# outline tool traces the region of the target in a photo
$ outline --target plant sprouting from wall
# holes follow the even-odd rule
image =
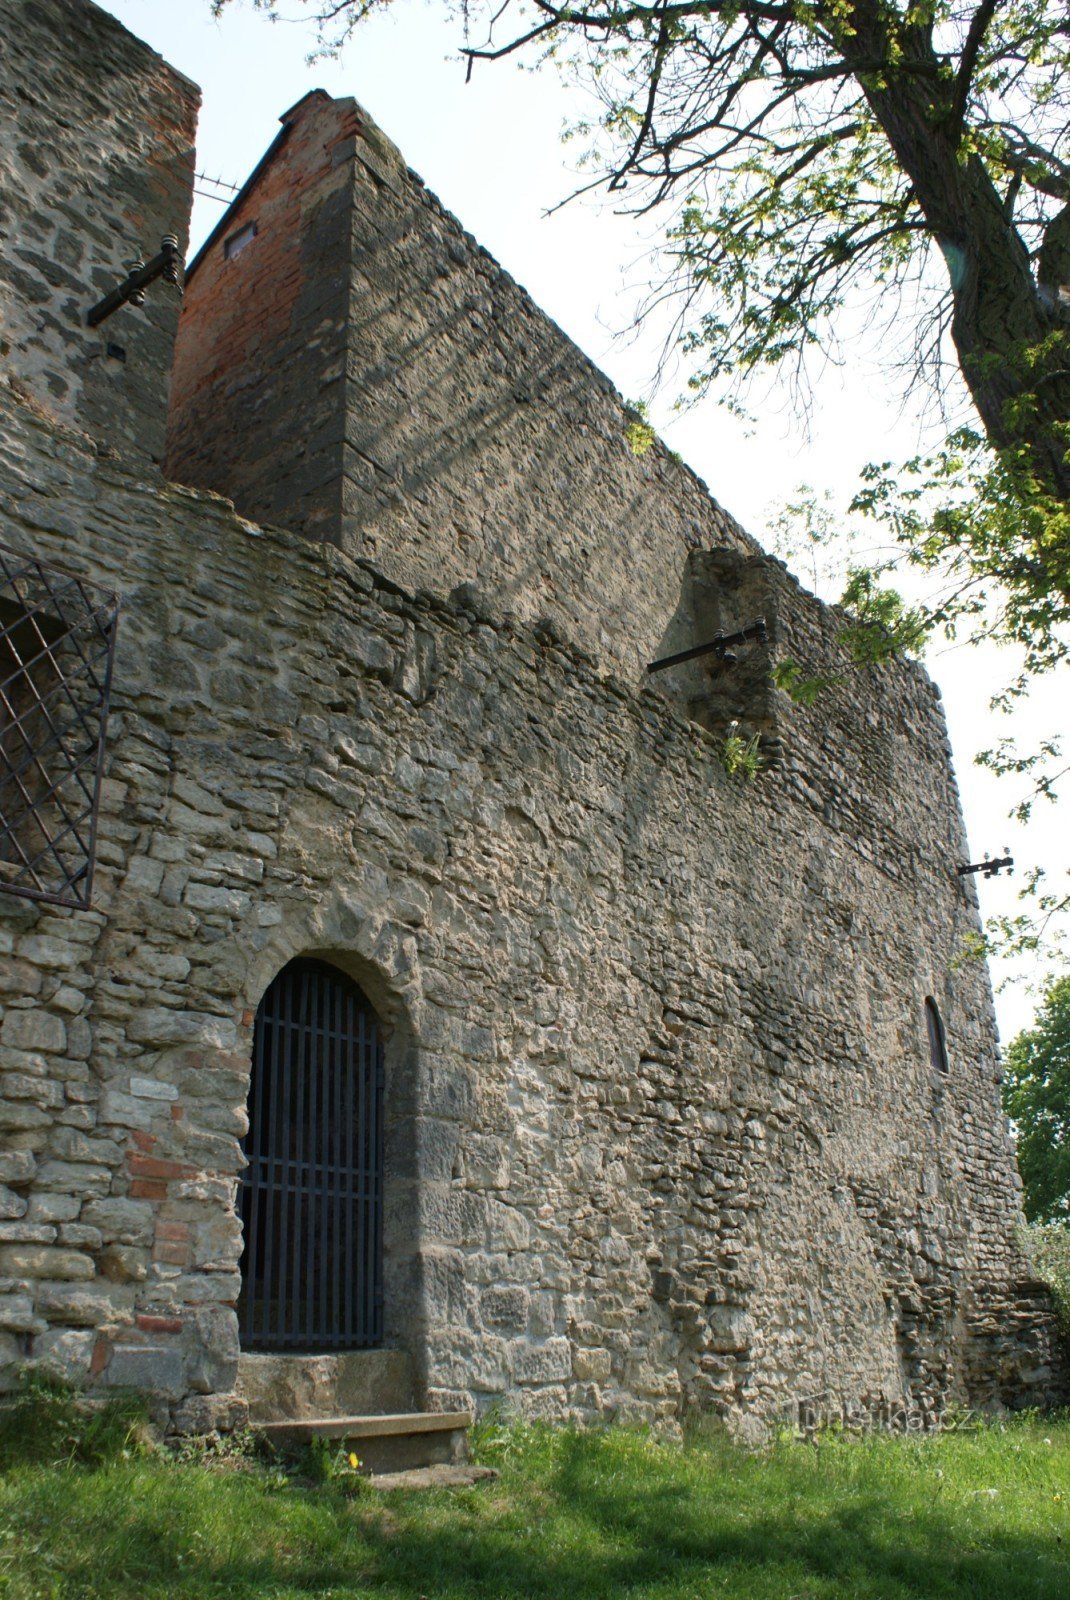
[[[754,732],[748,736],[741,733],[738,721],[733,721],[729,726],[721,745],[721,758],[726,773],[731,777],[737,776],[749,782],[757,776],[762,764],[760,752],[760,735]]]

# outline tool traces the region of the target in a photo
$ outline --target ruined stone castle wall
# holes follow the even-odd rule
[[[53,415],[117,447],[162,460],[171,355],[179,313],[178,291],[159,282],[149,289],[143,309],[123,308],[94,330],[86,326],[87,311],[123,280],[140,251],[146,261],[158,252],[163,234],[176,233],[183,251],[187,241],[199,90],[111,17],[79,0],[5,0],[0,65],[0,376],[16,382]]]
[[[255,178],[192,270],[179,337],[168,471],[176,480],[229,495],[243,514],[333,540],[407,586],[448,590],[473,582],[528,624],[548,616],[578,646],[633,682],[658,652],[693,642],[684,578],[689,552],[714,545],[755,548],[697,478],[658,441],[638,456],[628,443],[629,416],[613,387],[430,193],[376,126],[354,103],[313,94],[286,116],[289,134]],[[247,250],[227,261],[225,242],[255,221],[258,232]]]
[[[137,1382],[165,1397],[186,1423],[225,1414],[235,1368],[240,1231],[234,1212],[254,1010],[270,979],[297,953],[323,953],[359,978],[391,1032],[387,1055],[387,1338],[412,1350],[430,1405],[506,1397],[532,1416],[673,1416],[690,1406],[764,1416],[818,1391],[1012,1400],[1055,1392],[1048,1337],[1014,1248],[1014,1161],[995,1087],[994,1033],[984,968],[956,961],[977,920],[971,890],[952,876],[962,834],[935,694],[921,670],[896,664],[838,686],[833,754],[825,715],[782,707],[779,759],[751,783],[725,773],[714,737],[649,690],[636,694],[552,633],[426,594],[413,597],[338,550],[241,522],[222,500],[145,480],[25,412],[11,411],[2,428],[0,511],[11,540],[124,591],[94,911],[82,914],[2,899],[0,1320],[6,1358],[44,1357],[99,1386]],[[758,571],[771,615],[800,656],[823,645],[827,613],[772,562]],[[924,995],[940,998],[952,1070],[934,1072],[925,1036]],[[880,769],[886,790],[879,807],[841,774]]]
[[[0,895],[0,1369],[6,1384],[29,1358],[102,1390],[131,1384],[156,1395],[183,1427],[234,1417],[241,1231],[236,1209],[256,1006],[291,957],[318,954],[358,980],[386,1027],[385,1340],[412,1357],[424,1404],[510,1402],[534,1417],[768,1416],[815,1393],[1035,1404],[1061,1392],[1051,1316],[1017,1254],[1014,1158],[998,1103],[995,1030],[985,969],[959,959],[977,924],[974,890],[954,873],[965,847],[937,695],[917,666],[848,670],[836,617],[749,542],[660,446],[634,456],[613,391],[436,204],[352,106],[315,94],[288,113],[280,143],[196,270],[188,303],[203,341],[180,350],[178,432],[248,512],[276,474],[283,531],[252,524],[216,495],[166,482],[154,468],[169,353],[167,294],[122,317],[127,388],[109,388],[78,320],[81,269],[127,226],[174,213],[193,92],[91,5],[19,3],[18,17],[41,54],[42,92],[18,97],[43,141],[50,95],[77,108],[68,142],[37,170],[32,139],[14,145],[6,256],[12,386],[0,390],[0,541],[122,595],[91,911]],[[761,616],[768,627],[730,666],[708,657],[645,682],[643,661]],[[752,781],[725,770],[722,742],[733,723],[761,738],[762,767]],[[809,708],[777,689],[772,669],[785,659],[828,685]],[[925,997],[946,1021],[949,1071],[930,1060]],[[262,229],[226,256],[250,197]],[[71,21],[79,54],[43,34],[55,16]]]

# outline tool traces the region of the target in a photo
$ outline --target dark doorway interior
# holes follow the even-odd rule
[[[245,1238],[239,1318],[241,1346],[247,1351],[334,1351],[375,1346],[382,1340],[383,1053],[378,1016],[358,986],[341,971],[319,960],[302,958],[287,964],[265,993],[255,1023],[246,1168],[241,1181],[241,1212]]]

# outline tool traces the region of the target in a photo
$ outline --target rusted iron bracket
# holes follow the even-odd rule
[[[1009,873],[1013,872],[1014,861],[1010,854],[1000,858],[990,859],[987,855],[981,863],[959,865],[956,870],[958,875],[962,876],[980,873],[987,878],[998,876],[1002,869],[1006,869]]]
[[[710,654],[716,655],[724,665],[734,665],[737,659],[731,650],[732,646],[754,641],[764,642],[769,634],[765,618],[758,618],[756,622],[737,632],[729,635],[718,634],[712,641],[649,663],[646,670],[652,673]]]
[[[160,251],[147,264],[139,259],[131,264],[127,278],[92,308],[87,315],[87,325],[92,328],[98,325],[127,303],[139,306],[144,303],[146,288],[159,278],[181,290],[182,286],[181,259],[177,234],[167,234],[162,238]]]

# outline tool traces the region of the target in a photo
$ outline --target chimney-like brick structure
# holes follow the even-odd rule
[[[242,515],[339,545],[410,590],[474,585],[495,608],[530,624],[542,621],[631,682],[643,681],[646,661],[693,640],[688,558],[694,549],[726,546],[751,556],[757,549],[689,470],[657,441],[637,452],[629,441],[629,413],[610,383],[441,205],[357,104],[315,91],[283,115],[281,133],[190,268],[177,349],[167,470],[176,481],[228,495]]]
[[[349,298],[351,156],[358,112],[353,101],[333,101],[322,91],[311,92],[281,117],[282,131],[188,271],[181,334],[176,351],[167,471],[177,481],[226,493],[246,517],[284,525],[318,539],[338,541],[340,529],[346,335]]]

